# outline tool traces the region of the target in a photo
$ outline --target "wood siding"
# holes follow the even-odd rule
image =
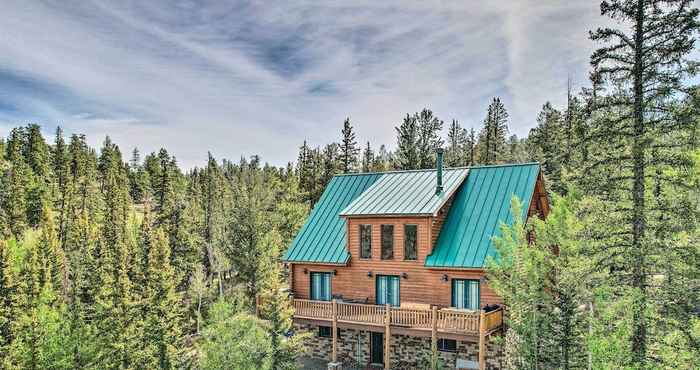
[[[481,279],[485,273],[480,270],[432,270],[424,267],[425,259],[431,250],[433,242],[433,229],[434,219],[430,217],[378,217],[373,218],[348,218],[348,245],[351,258],[348,266],[297,264],[292,265],[292,275],[294,276],[293,289],[296,298],[310,299],[310,272],[338,272],[331,277],[332,294],[342,298],[375,303],[375,284],[377,275],[392,275],[399,276],[403,273],[407,273],[407,278],[400,278],[400,299],[402,304],[411,303],[431,304],[446,307],[451,306],[451,279]],[[417,247],[418,260],[404,261],[404,224],[414,224],[418,226]],[[390,260],[381,260],[381,233],[380,228],[382,224],[394,224],[394,258]],[[372,259],[359,259],[360,253],[359,224],[372,224]],[[481,305],[500,303],[500,298],[483,282],[481,288]],[[441,281],[444,274],[448,274],[448,282]],[[366,276],[370,270],[373,277]]]

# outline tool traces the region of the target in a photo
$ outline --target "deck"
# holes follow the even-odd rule
[[[368,329],[380,330],[384,332],[385,346],[385,354],[390,352],[391,334],[401,334],[427,336],[431,337],[433,356],[437,356],[437,336],[444,337],[452,336],[462,340],[476,339],[479,344],[479,357],[480,369],[485,370],[486,337],[501,329],[503,324],[503,309],[499,308],[492,311],[472,311],[433,307],[429,309],[418,308],[398,307],[353,303],[338,301],[320,301],[300,299],[292,299],[295,310],[294,319],[325,323],[332,327],[333,342],[332,355],[332,361],[337,362],[337,334],[336,327],[341,326],[358,326]],[[385,367],[390,368],[389,357],[385,355]]]
[[[342,324],[355,324],[371,326],[384,327],[388,324],[393,327],[422,331],[430,335],[434,326],[437,333],[441,334],[445,333],[478,337],[480,334],[482,315],[485,322],[484,328],[486,336],[502,326],[503,316],[502,308],[487,312],[461,310],[445,308],[441,309],[422,309],[351,303],[336,301],[334,310],[334,301],[319,301],[299,299],[294,299],[295,318],[331,322],[335,320]]]

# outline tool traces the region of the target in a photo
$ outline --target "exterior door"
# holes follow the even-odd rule
[[[312,300],[331,301],[331,274],[327,272],[311,272],[310,279],[311,286],[310,289],[310,295]]]
[[[371,341],[370,358],[370,362],[374,364],[384,364],[384,342],[383,333],[371,332]]]
[[[397,276],[377,275],[376,282],[376,304],[380,305],[389,304],[393,306],[400,306],[400,296],[399,277]]]

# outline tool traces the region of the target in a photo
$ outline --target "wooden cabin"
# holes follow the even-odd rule
[[[548,207],[540,166],[536,163],[442,169],[442,153],[438,152],[438,169],[336,175],[332,179],[283,258],[289,272],[295,310],[295,330],[313,333],[307,344],[310,356],[329,360],[331,366],[343,362],[403,367],[417,366],[422,360],[439,358],[450,368],[498,369],[502,350],[488,339],[501,331],[503,312],[500,299],[489,286],[483,270],[488,257],[497,257],[491,237],[499,235],[499,223],[513,223],[510,206],[513,195],[523,202],[523,217],[546,216]]]

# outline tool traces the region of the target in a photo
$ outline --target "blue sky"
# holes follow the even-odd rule
[[[41,123],[49,136],[59,123],[69,133],[86,133],[92,145],[98,146],[108,133],[127,153],[135,146],[148,153],[164,145],[185,168],[205,163],[208,149],[218,158],[238,159],[242,155],[260,154],[268,162],[280,165],[296,158],[297,148],[305,138],[314,146],[337,140],[344,117],[350,116],[360,141],[395,146],[394,128],[406,114],[429,106],[445,123],[457,118],[465,127],[479,126],[491,97],[500,95],[509,111],[511,132],[523,136],[535,123],[537,112],[546,100],[560,106],[565,101],[567,76],[577,89],[586,84],[589,57],[594,46],[587,38],[588,31],[602,22],[597,1],[429,1],[415,2],[339,1],[239,2],[217,1],[47,1],[3,0],[3,20],[0,24],[0,136],[6,136],[10,127],[31,122]]]

